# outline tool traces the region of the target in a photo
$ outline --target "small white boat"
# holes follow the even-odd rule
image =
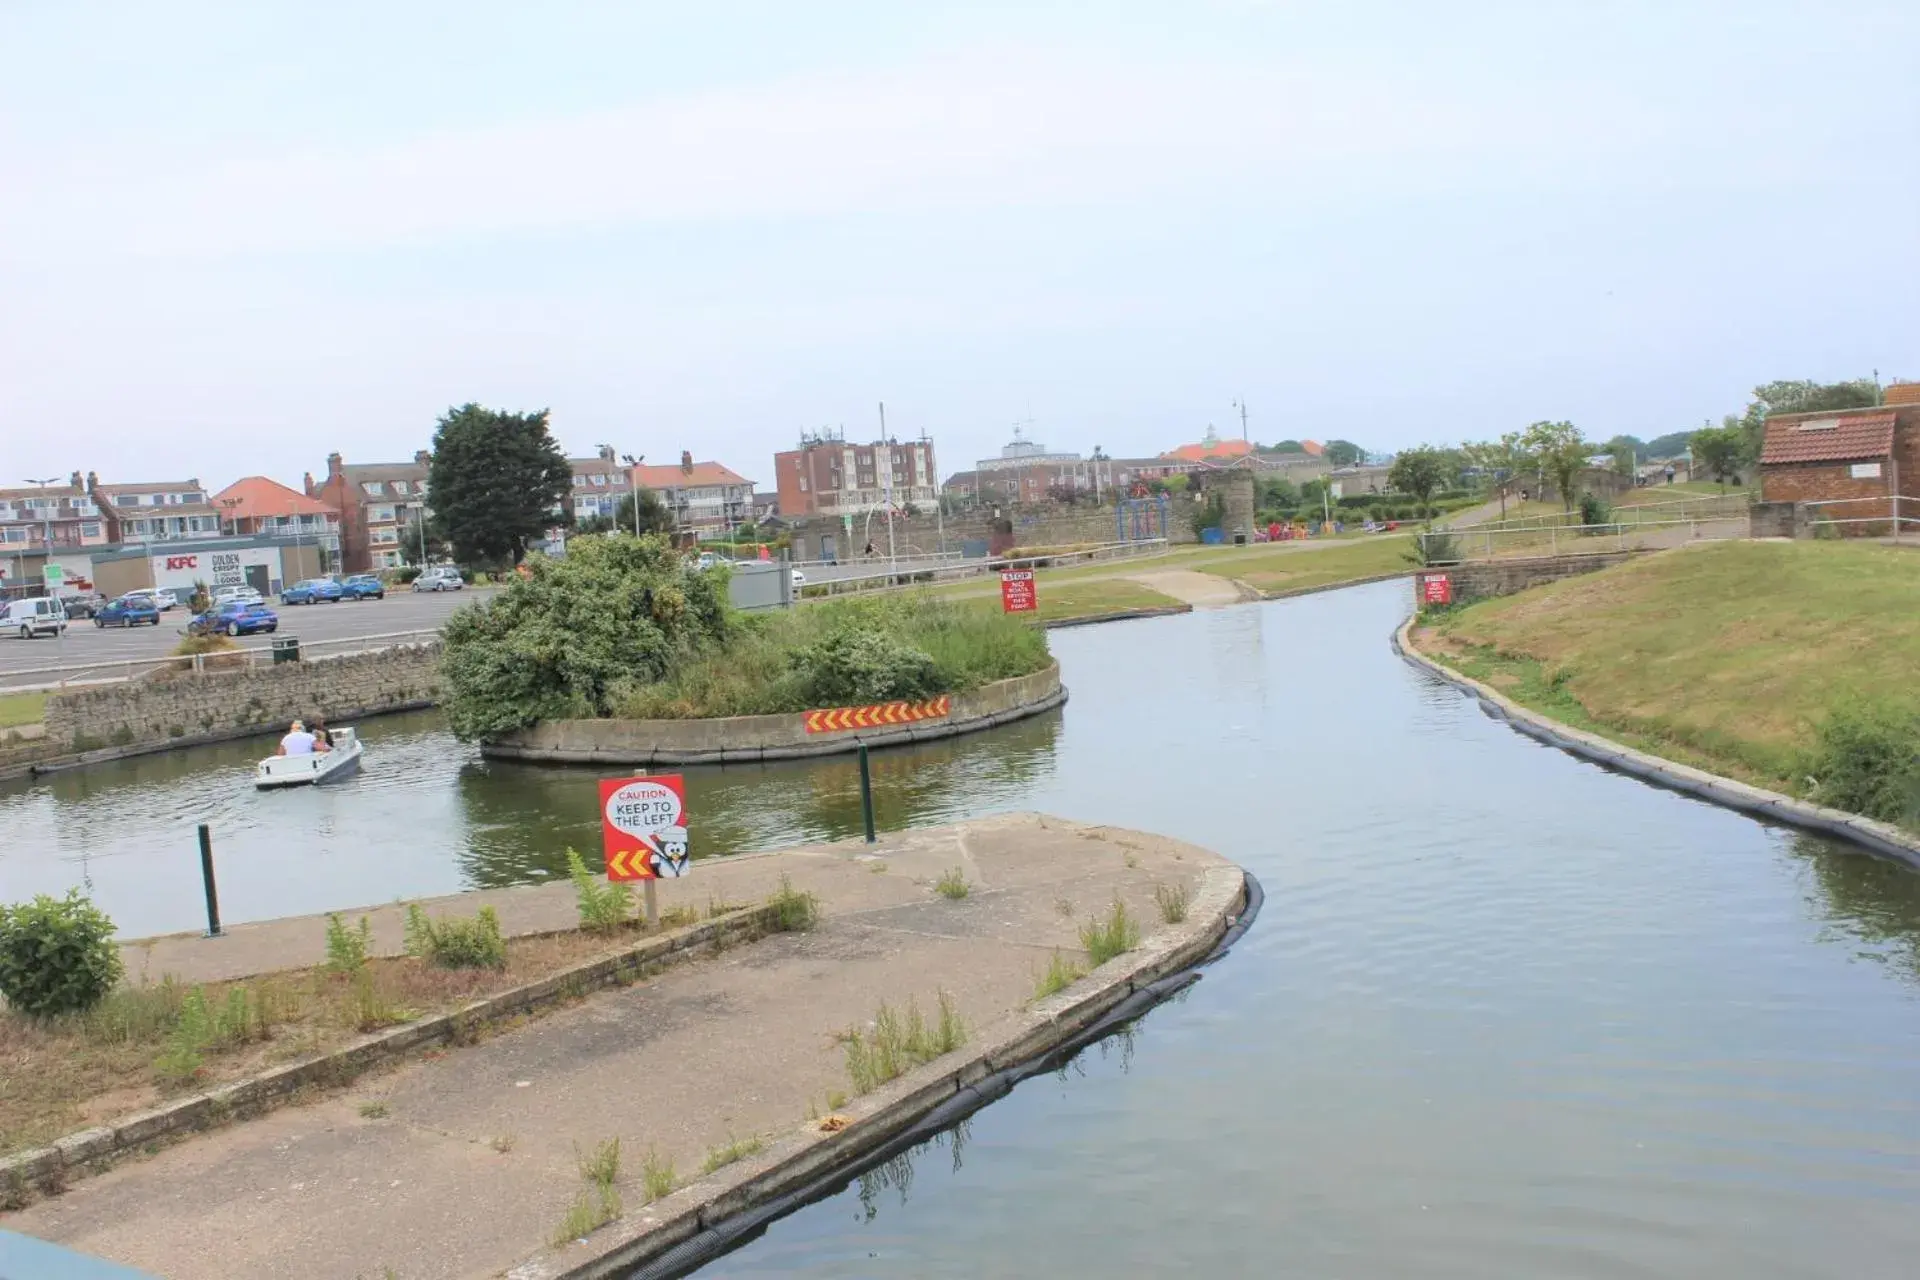
[[[256,784],[257,790],[320,784],[346,776],[358,767],[363,748],[354,728],[330,729],[331,749],[325,752],[293,756],[278,755],[265,758],[256,766]]]

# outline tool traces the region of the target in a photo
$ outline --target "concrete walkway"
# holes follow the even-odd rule
[[[1143,573],[1127,574],[1126,579],[1197,608],[1218,608],[1240,603],[1258,597],[1245,594],[1231,579],[1195,570],[1167,569]]]
[[[851,1090],[838,1033],[869,1022],[882,1002],[934,1012],[939,990],[950,992],[979,1044],[1016,1025],[1055,949],[1078,955],[1078,925],[1119,898],[1149,937],[1166,930],[1154,899],[1155,885],[1199,887],[1205,873],[1227,866],[1217,855],[1164,838],[1024,814],[890,836],[874,847],[852,842],[697,864],[686,882],[664,886],[663,903],[761,899],[783,875],[822,900],[821,926],[686,962],[634,987],[608,989],[516,1029],[361,1080],[346,1091],[212,1132],[73,1184],[66,1193],[1,1219],[5,1226],[180,1280],[202,1277],[455,1277],[495,1275],[549,1243],[582,1187],[577,1154],[617,1136],[623,1156],[618,1188],[630,1219],[647,1198],[640,1171],[650,1149],[683,1181],[698,1177],[708,1154],[737,1139],[786,1140]],[[152,970],[203,978],[315,960],[323,923],[314,918],[243,927],[220,942],[181,937],[133,945]],[[574,923],[570,885],[469,894],[459,907],[492,901],[512,931]],[[973,888],[959,901],[936,895],[932,881],[957,868]],[[381,945],[398,945],[397,917],[372,911]]]

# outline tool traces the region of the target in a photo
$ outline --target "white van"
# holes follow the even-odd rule
[[[4,614],[0,614],[0,633],[16,634],[20,639],[29,639],[44,635],[57,636],[67,628],[68,620],[64,607],[58,598],[38,597],[7,601]]]

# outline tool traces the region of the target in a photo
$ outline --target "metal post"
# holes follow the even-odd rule
[[[659,919],[656,884],[656,879],[648,878],[643,883],[643,895],[644,909],[647,927],[653,929],[658,927]]]
[[[875,824],[868,748],[864,742],[858,746],[858,756],[864,829],[866,843],[871,844],[876,842]]]
[[[206,937],[221,937],[222,933],[220,926],[216,884],[209,826],[203,823],[198,825],[198,836],[208,924]]]

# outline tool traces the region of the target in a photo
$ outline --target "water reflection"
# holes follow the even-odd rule
[[[1907,980],[1920,980],[1920,875],[1892,860],[1838,846],[1797,831],[1788,835],[1790,851],[1807,867],[1818,894],[1808,896],[1811,907],[1827,922],[1826,937],[1843,934],[1865,944],[1858,954],[1895,966]]]

